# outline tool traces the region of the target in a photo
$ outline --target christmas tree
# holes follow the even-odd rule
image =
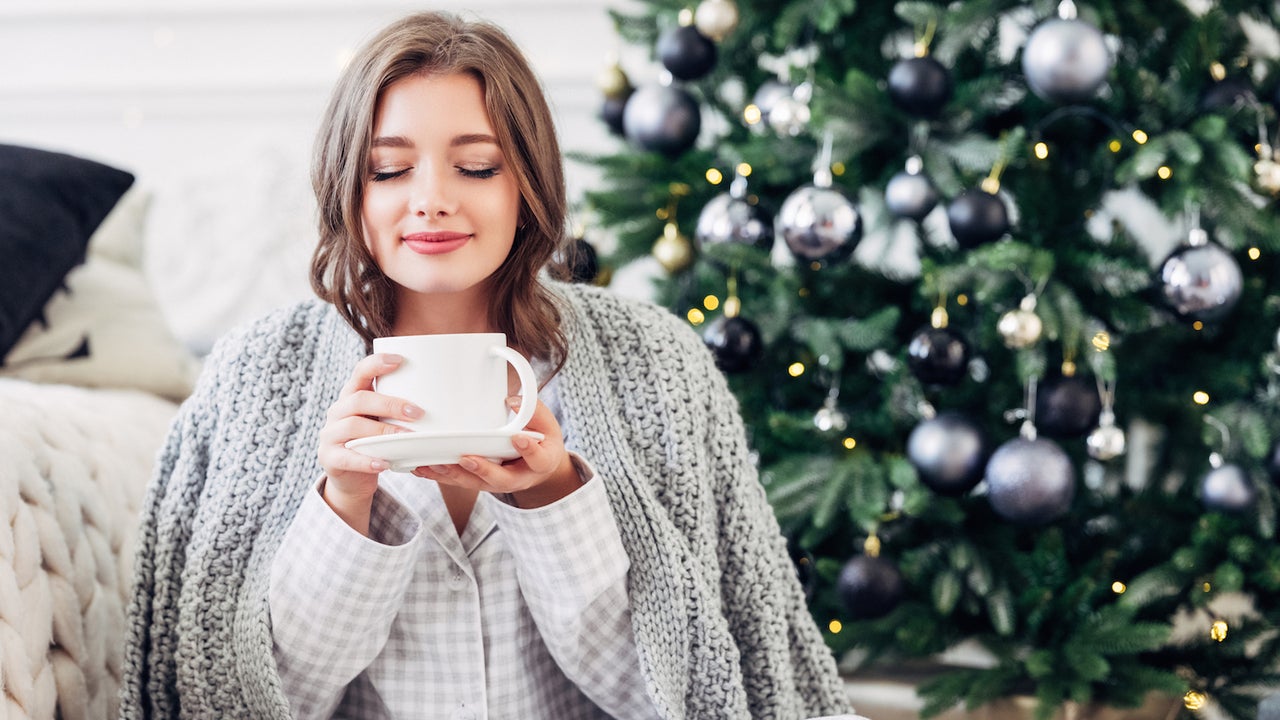
[[[849,669],[933,656],[966,641],[990,654],[983,667],[958,668],[920,687],[927,714],[1022,693],[1037,697],[1040,718],[1070,704],[1133,707],[1154,690],[1180,699],[1191,712],[1210,702],[1233,717],[1253,717],[1259,695],[1280,683],[1280,551],[1275,539],[1280,453],[1280,155],[1273,151],[1280,86],[1276,4],[1222,0],[1153,5],[1137,0],[1014,3],[1003,0],[877,3],[848,0],[648,0],[614,16],[621,41],[652,51],[652,66],[603,65],[601,118],[621,137],[615,153],[576,158],[602,168],[605,182],[585,199],[594,231],[617,239],[606,266],[654,256],[665,269],[654,295],[702,332],[741,403],[760,471],[827,641]],[[1248,610],[1228,619],[1217,604],[1230,596],[1247,600]],[[1195,631],[1174,633],[1176,616]]]

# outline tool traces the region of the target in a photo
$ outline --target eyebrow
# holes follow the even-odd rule
[[[450,147],[458,147],[467,145],[484,143],[498,145],[497,139],[491,135],[480,133],[456,135],[450,142]],[[410,148],[414,146],[411,140],[403,136],[379,136],[372,139],[371,148]]]

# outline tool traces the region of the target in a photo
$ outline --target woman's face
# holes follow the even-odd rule
[[[400,287],[400,300],[407,300],[406,293],[419,296],[462,293],[484,294],[486,281],[503,262],[513,245],[520,205],[516,179],[508,168],[485,109],[481,84],[469,74],[416,75],[396,81],[384,91],[376,108],[372,146],[368,160],[362,214],[366,244],[379,268]]]

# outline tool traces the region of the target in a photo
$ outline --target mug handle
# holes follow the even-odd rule
[[[522,431],[531,419],[535,411],[538,398],[538,384],[534,371],[526,358],[511,348],[504,346],[495,346],[490,349],[492,354],[502,358],[512,365],[516,370],[520,380],[522,401],[521,406],[515,418],[499,429],[498,432],[509,434]]]

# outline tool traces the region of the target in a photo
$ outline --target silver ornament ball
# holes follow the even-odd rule
[[[1240,297],[1243,287],[1242,272],[1236,260],[1220,246],[1212,243],[1185,246],[1175,251],[1162,263],[1160,275],[1163,298],[1179,316],[1189,320],[1216,321],[1228,316]]]
[[[836,261],[849,256],[862,237],[862,217],[857,207],[845,194],[836,188],[805,185],[792,192],[781,205],[775,225],[776,232],[795,256],[802,261]]]
[[[1102,34],[1096,27],[1086,22],[1074,19],[1050,19],[1040,24],[1030,35],[1023,49],[1022,65],[1028,84],[1035,93],[1046,100],[1065,103],[1086,101],[1093,97],[1104,81],[1112,65],[1112,59]]]
[[[1041,525],[1057,519],[1069,511],[1075,492],[1075,471],[1067,454],[1053,441],[1045,439],[1029,439],[1020,437],[1007,441],[998,448],[987,463],[985,476],[990,504],[997,514],[1011,522],[1027,525]]]
[[[780,98],[774,103],[768,114],[768,123],[773,130],[780,135],[794,137],[799,135],[808,128],[811,117],[811,112],[808,104],[791,96]]]
[[[886,207],[896,216],[919,221],[930,213],[938,203],[939,193],[929,177],[919,172],[902,171],[892,177],[886,187],[885,192]]]
[[[1269,158],[1263,158],[1254,163],[1254,170],[1256,175],[1255,184],[1261,190],[1273,196],[1280,195],[1280,162]]]
[[[766,122],[772,110],[779,100],[792,97],[794,89],[789,85],[776,80],[766,80],[754,93],[751,103],[759,110],[761,119]]]
[[[825,405],[815,413],[813,421],[815,427],[822,432],[843,432],[848,426],[848,416],[837,407],[833,405]]]
[[[1256,491],[1248,476],[1240,466],[1228,463],[1212,469],[1202,478],[1200,486],[1200,500],[1210,510],[1229,512],[1244,512],[1253,507],[1256,499]]]
[[[1108,461],[1124,454],[1126,447],[1126,438],[1123,430],[1113,424],[1104,423],[1092,431],[1086,439],[1087,450],[1090,457],[1100,461]]]
[[[767,250],[772,244],[774,235],[771,219],[763,209],[741,198],[736,198],[727,192],[716,196],[704,206],[699,216],[695,231],[695,239],[700,246],[733,243],[755,246]]]

